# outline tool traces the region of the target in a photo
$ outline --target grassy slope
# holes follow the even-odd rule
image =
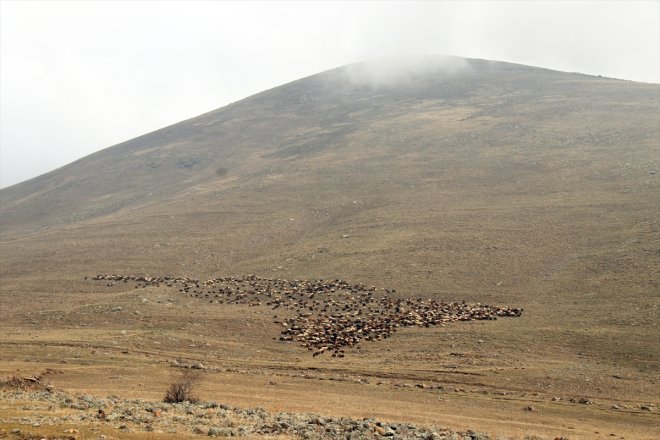
[[[40,327],[64,330],[64,340],[86,338],[72,329],[82,318],[101,331],[114,331],[117,324],[144,332],[167,327],[162,309],[154,311],[152,320],[119,323],[100,319],[91,305],[111,300],[79,278],[94,273],[141,273],[201,276],[254,273],[266,276],[341,278],[447,299],[516,304],[527,310],[524,319],[428,332],[409,332],[376,346],[333,367],[377,374],[385,370],[404,376],[412,370],[434,371],[433,365],[455,363],[449,353],[462,350],[474,364],[459,364],[459,371],[479,371],[481,385],[545,395],[586,395],[609,402],[621,399],[637,403],[657,399],[658,346],[657,342],[659,218],[658,174],[651,174],[660,167],[659,87],[504,64],[472,61],[472,67],[458,75],[423,75],[395,88],[350,84],[341,69],[300,80],[92,155],[47,175],[0,192],[2,207],[1,306],[12,318],[1,337],[7,343],[18,338],[11,329]],[[326,363],[274,342],[257,342],[260,333],[252,326],[246,349],[234,353],[219,340],[224,328],[240,328],[220,310],[192,307],[189,319],[207,319],[216,323],[205,337],[218,354],[242,365],[262,362],[313,365]],[[42,314],[35,325],[26,313],[62,309],[60,320]],[[175,333],[195,337],[203,330],[180,323]],[[425,379],[471,381],[436,371]],[[268,317],[262,316],[264,338],[273,336]],[[211,355],[181,347],[171,349],[203,358]],[[373,356],[383,356],[389,363],[373,363]],[[10,369],[17,356],[2,361]],[[115,301],[133,301],[131,294]]]

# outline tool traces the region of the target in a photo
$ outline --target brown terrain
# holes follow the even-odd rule
[[[231,433],[251,438],[372,438],[649,439],[660,439],[660,329],[660,86],[483,60],[429,57],[406,69],[375,76],[372,64],[356,64],[305,78],[98,152],[52,172],[0,191],[0,379],[0,438],[198,438],[218,421],[210,417],[200,430],[190,418],[197,412],[222,411],[235,430],[255,417],[247,408],[262,407],[264,421],[290,413],[313,413],[328,420],[368,420],[359,435],[347,435],[336,421],[312,432],[280,427],[268,433],[263,427]],[[204,373],[195,391],[203,402],[218,402],[229,407],[143,408],[149,402],[158,405],[175,373],[194,367]],[[152,418],[123,425],[112,419],[127,404]],[[151,421],[164,410],[178,429]],[[51,393],[21,385],[36,377]],[[102,408],[109,418],[76,416]]]

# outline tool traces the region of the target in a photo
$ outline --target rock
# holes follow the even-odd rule
[[[196,434],[204,435],[208,435],[208,431],[201,427],[197,426],[193,428],[193,433]]]
[[[529,411],[530,412],[535,411],[535,408],[531,405],[527,405],[529,406],[525,406],[524,409],[525,411]]]
[[[190,367],[190,368],[195,369],[204,370],[205,368],[205,366],[200,362],[196,363],[193,363]]]
[[[582,398],[578,400],[578,403],[588,405],[594,404],[592,403],[594,402],[586,398]]]
[[[469,439],[474,440],[489,440],[489,438],[487,434],[485,434],[468,430],[467,434]]]
[[[645,405],[640,405],[640,409],[643,410],[647,411],[651,411],[653,410],[655,405],[651,404],[647,404]]]
[[[232,436],[232,430],[227,428],[222,428],[212,427],[208,429],[208,434],[206,435],[213,437],[228,437]]]
[[[317,434],[313,431],[308,430],[303,432],[301,438],[305,440],[312,440],[320,438],[318,434]]]

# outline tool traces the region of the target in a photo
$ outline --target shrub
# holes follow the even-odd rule
[[[169,403],[178,403],[187,401],[191,403],[195,403],[199,401],[197,397],[192,395],[193,389],[200,380],[202,376],[202,372],[198,370],[185,369],[178,377],[174,378],[167,391],[164,398],[164,402]]]

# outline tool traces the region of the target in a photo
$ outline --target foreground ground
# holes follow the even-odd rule
[[[182,402],[173,404],[136,399],[126,400],[115,396],[96,398],[90,395],[75,396],[50,389],[6,387],[0,393],[3,403],[1,407],[9,417],[1,421],[8,426],[0,432],[0,438],[8,437],[21,438],[45,437],[69,439],[95,437],[104,439],[109,437],[140,438],[151,436],[182,438],[198,437],[204,435],[212,437],[279,438],[299,438],[308,439],[331,438],[362,439],[392,438],[430,440],[489,440],[487,435],[470,431],[462,433],[435,426],[426,428],[410,424],[386,423],[370,418],[359,419],[323,417],[313,414],[270,413],[261,407],[244,409],[214,402]]]
[[[606,365],[585,353],[576,353],[540,338],[521,347],[512,347],[509,335],[521,335],[538,320],[527,309],[521,318],[504,318],[493,321],[450,322],[444,326],[401,328],[388,339],[366,342],[346,350],[346,357],[314,356],[299,343],[279,341],[282,326],[273,322],[271,307],[213,302],[165,285],[139,286],[81,280],[75,284],[85,295],[61,295],[61,301],[43,308],[36,304],[29,312],[10,313],[2,325],[1,375],[25,377],[41,375],[43,381],[72,396],[86,395],[94,401],[86,409],[117,407],[122,399],[143,399],[157,406],[175,373],[194,365],[205,373],[197,389],[200,399],[248,408],[260,407],[269,412],[314,413],[326,417],[374,418],[386,423],[414,424],[420,428],[479,432],[494,438],[595,438],[656,439],[660,434],[655,373],[641,366]],[[9,437],[12,429],[43,433],[32,424],[50,425],[46,433],[72,428],[85,432],[119,438],[142,438],[140,432],[155,438],[167,438],[168,429],[177,429],[177,435],[196,435],[188,422],[177,428],[143,422],[122,430],[114,424],[72,415],[70,407],[56,417],[44,409],[63,399],[60,394],[48,397],[26,393],[4,397],[0,412],[2,428]],[[284,430],[275,434],[300,438],[302,432]],[[242,430],[243,435],[271,435],[262,431]],[[76,423],[58,417],[67,413]]]

